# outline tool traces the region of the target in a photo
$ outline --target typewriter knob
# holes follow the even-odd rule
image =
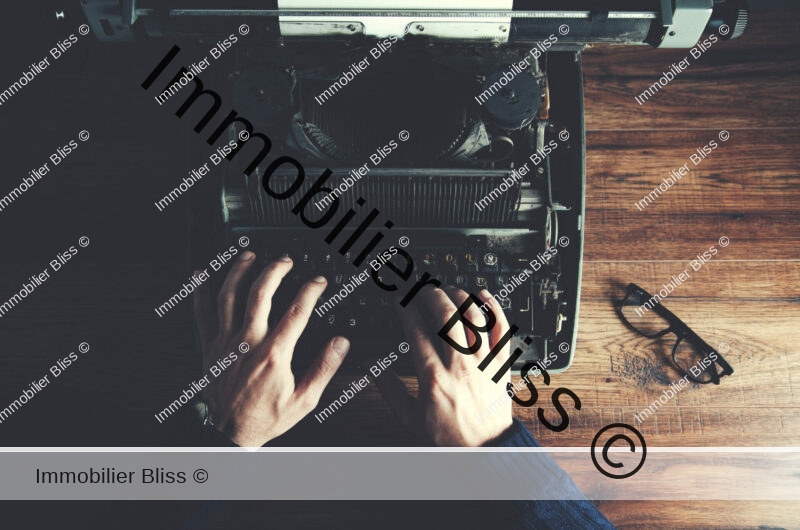
[[[725,35],[719,34],[723,40],[729,40],[739,38],[746,30],[749,20],[749,10],[746,0],[719,0],[714,3],[712,14],[705,31],[719,33],[719,28],[724,24],[731,28],[729,32]]]
[[[530,73],[523,73],[512,78],[502,90],[486,101],[483,107],[490,122],[506,130],[518,130],[530,124],[537,114],[541,101],[541,88],[535,78]],[[507,73],[503,70],[498,70],[489,75],[483,84],[482,91],[490,90],[493,84],[498,83]]]

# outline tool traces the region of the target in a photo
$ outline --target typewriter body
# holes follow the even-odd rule
[[[88,1],[82,7],[101,41],[165,37],[178,42],[202,42],[206,49],[247,23],[250,32],[226,52],[236,54],[225,71],[215,66],[199,77],[272,142],[271,154],[248,177],[243,171],[252,158],[245,147],[232,161],[215,167],[213,179],[192,190],[192,247],[198,263],[244,238],[263,263],[288,254],[296,264],[272,304],[275,315],[288,305],[301,283],[321,273],[329,284],[296,351],[296,364],[309,363],[321,344],[337,333],[348,337],[353,345],[346,366],[370,365],[372,356],[384,357],[405,340],[396,313],[405,310],[396,302],[426,273],[443,285],[453,285],[473,294],[488,288],[510,322],[519,328],[510,346],[523,350],[514,367],[550,356],[549,372],[566,371],[575,355],[584,232],[585,150],[581,50],[593,42],[691,47],[707,28],[726,23],[738,29],[745,14],[730,3],[705,0],[666,2],[560,2],[555,12],[544,2],[398,2],[394,9],[364,9],[364,2],[242,2],[216,7],[205,1],[186,7],[165,7],[163,3]],[[325,184],[340,203],[336,214],[323,230],[309,229],[291,210],[296,201],[278,201],[266,193],[262,179],[270,161],[288,155],[302,162],[307,176],[296,197],[306,194],[318,175],[332,171]],[[279,191],[291,188],[298,170],[289,165],[270,172],[269,187]],[[333,199],[320,192],[303,209],[308,218],[321,218]],[[399,271],[412,266],[409,280],[400,281],[378,255],[392,245],[398,251],[389,260]],[[371,264],[381,264],[375,275],[382,282],[399,284],[396,292],[381,290],[372,279],[360,282],[354,276],[374,268]],[[238,123],[226,132],[229,142],[242,141]],[[362,252],[365,244],[381,232],[383,238],[372,251]],[[400,371],[411,367],[407,354],[398,354]],[[326,236],[334,226],[341,227],[331,243]],[[349,247],[344,243],[359,235],[359,243]],[[198,153],[206,146],[195,139]]]

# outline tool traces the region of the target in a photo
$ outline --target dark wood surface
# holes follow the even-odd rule
[[[800,383],[797,323],[800,316],[800,248],[798,167],[800,54],[795,11],[756,11],[749,31],[740,40],[716,44],[643,106],[633,99],[687,52],[599,46],[584,52],[587,141],[586,246],[576,360],[568,372],[554,376],[555,386],[568,386],[580,395],[584,406],[562,434],[544,430],[529,408],[514,410],[544,445],[588,446],[597,429],[612,421],[632,421],[632,414],[652,402],[676,375],[664,361],[667,345],[646,340],[624,329],[610,303],[632,281],[653,292],[724,235],[731,243],[664,302],[710,344],[729,343],[727,358],[737,372],[719,386],[687,388],[643,425],[643,433],[651,446],[796,446],[800,440],[800,415],[794,390]],[[185,122],[167,118],[141,96],[140,82],[164,53],[162,47],[111,50],[87,40],[0,109],[6,166],[2,176],[4,193],[84,128],[93,136],[51,174],[0,215],[2,302],[53,258],[86,234],[93,241],[36,293],[0,321],[0,405],[13,400],[26,385],[85,340],[92,349],[50,389],[46,389],[0,428],[1,445],[162,445],[165,431],[152,417],[198,369],[188,300],[160,320],[151,313],[190,274],[184,204],[159,212],[151,205],[174,186],[165,184],[186,167]],[[624,502],[602,502],[599,507],[618,527],[794,527],[800,518],[796,502]],[[415,443],[397,424],[376,389],[369,387],[321,427],[306,421],[281,443],[308,445],[406,445]],[[724,128],[731,137],[667,192],[641,212],[633,205]],[[52,45],[27,36],[14,40],[6,35],[7,45],[47,52]],[[3,69],[23,70],[30,61],[10,55]],[[338,378],[323,398],[330,400],[351,378]],[[542,387],[539,401],[549,404],[549,391]],[[253,520],[270,515],[254,507]],[[293,520],[287,509],[277,522]]]
[[[686,389],[643,424],[642,432],[653,446],[797,446],[800,441],[800,418],[795,391],[800,375],[797,323],[800,318],[800,232],[797,207],[800,194],[798,171],[798,99],[795,88],[800,80],[796,13],[755,11],[750,29],[741,39],[715,45],[641,107],[633,98],[687,52],[598,47],[584,53],[587,142],[587,199],[586,244],[578,346],[579,357],[567,374],[572,387],[591,404],[582,408],[579,422],[569,428],[568,440],[532,425],[545,444],[585,445],[592,430],[613,418],[623,419],[649,405],[675,377],[663,368],[668,346],[653,343],[621,328],[609,302],[631,280],[652,293],[687,266],[687,262],[726,235],[732,242],[671,294],[663,304],[683,319],[711,345],[728,342],[731,351],[724,355],[737,372],[720,385]],[[619,527],[720,528],[795,527],[800,516],[797,502],[602,502],[599,509]],[[672,170],[688,161],[690,155],[714,138],[720,146],[654,202],[641,212],[634,206]],[[722,144],[716,136],[724,128],[731,138]]]

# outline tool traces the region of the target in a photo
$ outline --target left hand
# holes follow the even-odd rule
[[[328,343],[304,378],[297,384],[291,369],[291,362],[296,344],[309,321],[313,308],[326,287],[326,279],[320,276],[303,285],[293,302],[274,329],[269,329],[267,324],[273,297],[283,279],[293,266],[290,258],[284,258],[268,265],[250,288],[242,323],[234,320],[235,309],[241,298],[242,279],[255,261],[255,254],[246,250],[233,265],[219,293],[215,313],[207,284],[197,287],[194,298],[195,314],[201,337],[205,372],[220,359],[234,352],[235,360],[203,390],[216,428],[227,435],[238,445],[248,447],[260,446],[286,432],[316,408],[323,391],[342,362],[349,348],[349,341],[343,337],[335,337]],[[243,342],[249,345],[247,353],[242,353],[238,346]]]

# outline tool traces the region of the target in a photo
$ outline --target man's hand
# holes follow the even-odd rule
[[[453,288],[433,289],[425,287],[420,293],[416,306],[424,309],[424,316],[413,306],[398,309],[405,333],[411,343],[411,350],[419,382],[419,398],[412,398],[403,382],[389,369],[386,376],[377,380],[382,393],[406,426],[416,433],[440,446],[479,446],[499,436],[512,425],[511,402],[505,394],[506,384],[510,379],[510,370],[499,383],[493,382],[491,377],[499,366],[508,359],[510,346],[506,344],[484,373],[477,366],[510,327],[502,311],[487,291],[482,291],[479,298],[488,303],[498,322],[486,333],[481,333],[481,349],[472,355],[464,355],[450,347],[436,334],[469,296],[464,291]],[[473,344],[475,339],[473,332],[459,321],[448,334],[455,342],[462,345]],[[465,314],[466,319],[478,326],[484,326],[486,322],[479,308],[474,303]],[[493,414],[480,414],[486,408],[491,408]]]
[[[215,427],[228,436],[238,445],[248,447],[260,446],[289,430],[316,407],[324,389],[342,362],[349,348],[349,340],[336,336],[327,345],[302,381],[296,384],[290,365],[296,344],[307,324],[314,306],[326,287],[326,278],[318,277],[303,285],[292,304],[274,329],[269,329],[267,324],[273,297],[282,280],[293,266],[289,257],[272,263],[258,276],[247,294],[242,322],[235,322],[236,307],[244,302],[243,278],[255,261],[255,254],[246,250],[233,265],[219,293],[215,312],[207,285],[203,284],[196,291],[194,299],[195,315],[201,337],[205,371],[232,351],[239,357],[204,389]],[[249,350],[242,354],[238,346],[243,342],[249,344]]]

